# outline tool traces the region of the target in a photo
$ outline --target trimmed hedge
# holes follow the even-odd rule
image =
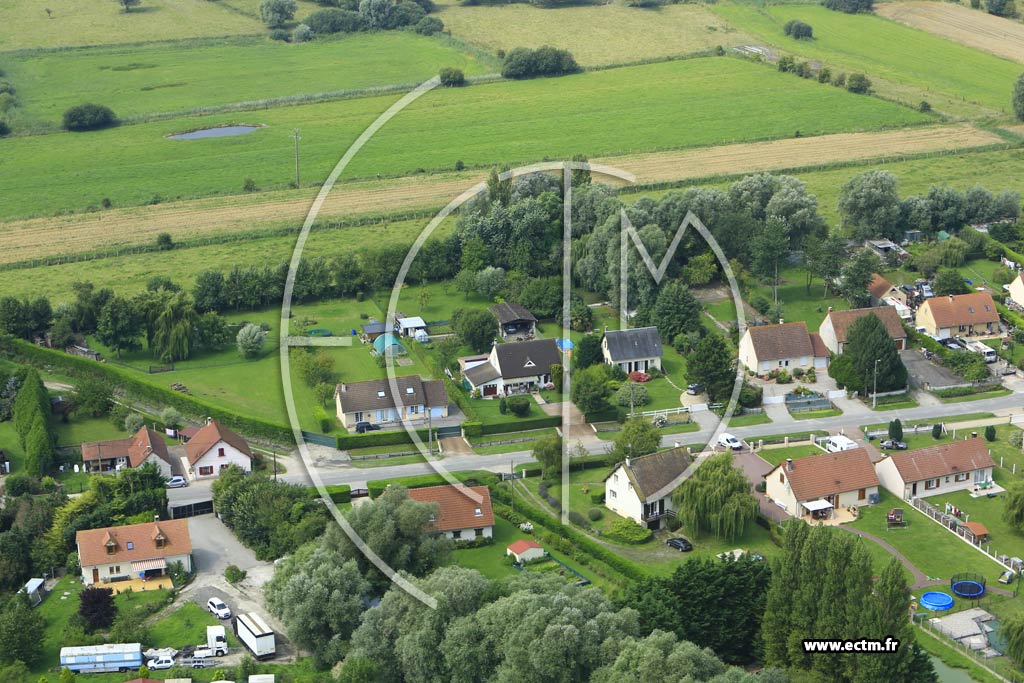
[[[621,518],[616,520],[611,524],[611,528],[605,532],[605,536],[624,543],[634,545],[642,544],[648,542],[652,537],[652,531],[627,518]]]
[[[414,443],[411,436],[405,429],[391,431],[373,431],[360,434],[349,434],[338,436],[336,442],[338,450],[344,450],[369,447],[408,444]],[[428,441],[428,428],[422,428],[415,431],[421,440]]]
[[[620,410],[614,406],[609,406],[606,408],[589,412],[584,415],[584,420],[587,424],[598,422],[609,422],[618,421]]]
[[[482,429],[483,425],[478,421],[465,421],[462,425],[463,432],[466,437],[478,437],[482,435]]]
[[[546,416],[516,420],[513,422],[507,422],[495,424],[485,424],[481,425],[480,434],[469,434],[467,430],[467,436],[478,436],[532,430],[560,426],[561,422],[561,416]],[[464,423],[463,428],[467,427]]]
[[[268,440],[284,444],[294,444],[292,428],[268,421],[238,414],[187,395],[147,383],[131,375],[131,371],[124,368],[73,356],[57,350],[48,349],[7,335],[0,335],[0,356],[15,362],[49,370],[56,369],[73,377],[98,379],[109,383],[114,387],[140,400],[164,406],[172,406],[184,414],[198,419],[211,417],[250,437]]]
[[[367,490],[371,498],[376,498],[386,490],[387,486],[393,484],[402,486],[408,489],[443,485],[447,484],[447,480],[440,474],[428,474],[409,477],[385,480],[367,481]],[[490,485],[499,481],[498,476],[491,472],[480,470],[451,473],[454,478],[463,483],[474,481],[479,485]]]
[[[351,488],[349,484],[328,485],[325,488],[331,500],[337,504],[347,503],[351,502]],[[314,487],[310,489],[314,497],[318,496],[319,492]]]

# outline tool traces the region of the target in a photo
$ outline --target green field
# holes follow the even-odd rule
[[[491,69],[440,40],[406,32],[382,32],[351,35],[340,40],[291,44],[262,38],[239,38],[198,43],[160,43],[129,47],[109,47],[0,57],[0,66],[17,89],[20,110],[28,117],[58,124],[64,109],[90,100],[110,106],[122,119],[162,112],[184,112],[231,103],[404,84],[416,84],[436,74],[440,67],[455,66],[471,76]]]
[[[734,25],[797,55],[820,61],[831,67],[886,80],[898,90],[902,88],[905,101],[915,104],[922,99],[934,99],[932,92],[951,100],[961,100],[1004,113],[1010,112],[1009,93],[1021,67],[1012,62],[870,14],[851,15],[811,6],[776,6],[763,8],[736,4],[719,4],[712,10]],[[814,40],[797,41],[784,35],[783,24],[792,19],[804,21],[814,28]]]
[[[468,166],[526,162],[577,154],[598,155],[792,136],[797,129],[804,135],[854,130],[867,130],[926,122],[931,118],[893,104],[787,76],[741,59],[707,58],[586,73],[562,78],[488,84],[428,93],[383,128],[353,162],[345,176],[404,175],[422,169],[449,169],[461,160]],[[167,199],[239,192],[246,177],[262,188],[280,187],[293,179],[292,128],[302,130],[302,170],[305,178],[323,179],[352,141],[397,98],[385,96],[190,119],[173,119],[82,134],[68,133],[5,139],[5,164],[0,170],[0,187],[20,200],[0,206],[0,218],[83,209],[108,196],[118,206],[148,202],[156,195]],[[267,126],[242,136],[199,140],[170,140],[163,136],[203,127],[240,123]]]

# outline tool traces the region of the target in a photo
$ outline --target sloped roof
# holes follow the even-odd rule
[[[878,273],[872,274],[872,279],[867,288],[869,292],[874,298],[878,299],[884,296],[893,286],[892,284]]]
[[[364,334],[381,334],[385,332],[387,328],[385,322],[377,322],[375,321],[362,324],[361,328]]]
[[[986,292],[976,292],[967,294],[934,297],[925,301],[921,308],[928,307],[937,326],[941,328],[955,327],[962,325],[993,323],[999,320],[998,312],[990,294]]]
[[[550,373],[550,365],[562,363],[562,356],[554,339],[548,338],[529,341],[499,344],[495,346],[498,365],[498,369],[505,380],[523,377],[537,376]]]
[[[500,303],[493,306],[489,309],[494,315],[498,322],[503,325],[519,321],[536,322],[537,318],[527,309],[521,305],[516,303]]]
[[[81,443],[82,460],[87,462],[96,460],[116,458],[127,458],[129,446],[133,442],[132,438],[119,439],[96,442]]]
[[[830,356],[830,352],[819,334],[814,332],[808,332],[814,357],[820,357],[827,358]]]
[[[994,462],[989,454],[987,444],[980,438],[970,438],[910,451],[896,452],[889,455],[898,472],[905,483],[917,482],[994,466]]]
[[[610,359],[616,362],[643,358],[662,357],[662,344],[657,328],[653,326],[626,330],[608,330],[604,334]]]
[[[866,308],[838,311],[830,311],[826,317],[831,321],[837,342],[845,344],[848,340],[848,329],[857,320],[866,315],[874,314],[882,321],[891,339],[895,340],[907,338],[907,334],[897,311],[893,306],[883,306],[881,307]]]
[[[879,480],[867,451],[863,447],[849,450],[794,459],[792,464],[794,469],[789,470],[785,461],[772,470],[766,477],[770,477],[780,470],[784,473],[795,496],[798,501],[812,500],[835,494],[847,492],[879,485]]]
[[[648,502],[648,499],[668,485],[685,470],[692,463],[692,459],[683,448],[675,448],[648,455],[629,459],[629,465],[625,461],[621,464],[635,491],[642,502]]]
[[[534,541],[526,539],[520,539],[508,545],[506,549],[517,555],[518,555],[530,549],[544,549],[541,545]]]
[[[80,562],[83,567],[110,563],[127,562],[189,554],[192,552],[192,548],[187,519],[179,519],[78,531],[75,535],[80,557]],[[155,541],[158,535],[163,535],[164,543],[163,548],[156,548]],[[107,543],[113,543],[115,550],[113,554],[107,554]]]
[[[166,444],[161,435],[148,427],[144,425],[136,434],[128,438],[96,442],[82,443],[81,448],[83,461],[91,461],[115,458],[127,458],[131,467],[139,467],[151,453],[169,463],[170,459]]]
[[[398,320],[397,323],[402,330],[421,328],[426,327],[426,324],[422,317],[416,316],[411,317],[406,317]]]
[[[493,526],[494,517],[489,490],[486,486],[464,487],[482,497],[479,503],[456,486],[446,485],[440,486],[408,489],[409,498],[426,503],[437,503],[440,509],[438,517],[433,524],[433,528],[439,531],[450,531],[462,529]]]
[[[463,375],[472,385],[478,387],[495,379],[501,378],[501,373],[488,361],[472,367],[464,371]]]
[[[756,357],[760,361],[764,361],[813,356],[814,350],[806,324],[802,321],[780,324],[748,327],[747,332],[753,345]]]
[[[194,464],[222,440],[247,456],[252,457],[252,453],[246,440],[226,426],[215,420],[211,420],[204,426],[183,446],[190,464]]]
[[[354,383],[337,384],[336,393],[340,400],[342,412],[349,413],[380,409],[393,408],[397,404],[388,379],[381,379]],[[443,381],[435,380],[424,381],[417,375],[401,377],[395,377],[403,405],[424,405],[428,407],[443,407],[449,402]]]

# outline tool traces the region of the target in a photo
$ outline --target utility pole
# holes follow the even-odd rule
[[[875,409],[877,405],[877,370],[880,359],[876,359],[874,363],[874,385],[872,397],[872,409]]]
[[[299,135],[299,131],[297,128],[293,130],[294,148],[295,170],[295,186],[299,187],[300,183],[299,160],[299,141],[301,138]]]
[[[276,451],[276,447],[272,445],[272,452],[274,467],[274,480],[277,481],[277,468]]]
[[[510,455],[510,470],[512,477],[510,481],[511,487],[511,509],[514,513],[514,505],[515,483],[515,473],[513,461],[513,457]]]

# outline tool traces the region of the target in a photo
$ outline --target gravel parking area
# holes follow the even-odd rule
[[[938,365],[926,359],[920,351],[915,349],[909,349],[900,352],[901,358],[908,371],[911,384],[916,387],[925,388],[932,386],[945,386],[963,383],[962,378],[946,368]]]

